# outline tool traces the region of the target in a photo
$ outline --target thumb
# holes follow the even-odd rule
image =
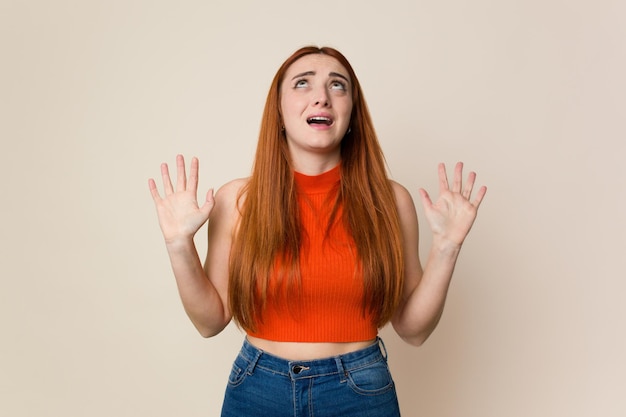
[[[432,207],[432,201],[428,193],[425,189],[421,188],[418,190],[421,198],[422,204],[424,208],[428,210]]]
[[[214,195],[214,191],[212,188],[208,190],[204,204],[200,208],[200,210],[206,214],[208,216],[210,213],[215,203]]]

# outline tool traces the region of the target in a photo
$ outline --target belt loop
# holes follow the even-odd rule
[[[385,360],[386,361],[388,357],[387,351],[384,343],[382,339],[383,338],[377,337],[378,341],[379,347],[381,350],[382,355]]]
[[[248,375],[252,375],[257,364],[264,352],[261,349],[255,348],[255,356],[251,360],[247,367],[246,371]]]
[[[341,356],[337,356],[333,359],[335,359],[340,378],[340,383],[342,383],[346,382],[347,376],[347,372],[344,367],[342,361]]]

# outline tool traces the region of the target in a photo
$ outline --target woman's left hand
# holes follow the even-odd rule
[[[464,185],[462,181],[463,173],[463,162],[458,162],[455,167],[452,186],[449,185],[445,166],[442,162],[438,167],[439,179],[439,198],[433,203],[428,193],[423,189],[419,190],[427,219],[429,223],[435,238],[460,246],[469,232],[475,220],[479,206],[485,195],[487,190],[485,186],[480,187],[472,201],[471,197],[476,177],[475,172],[470,172]]]

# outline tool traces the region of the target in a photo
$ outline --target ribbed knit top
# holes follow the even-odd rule
[[[363,278],[357,261],[356,248],[341,219],[341,206],[327,236],[328,222],[334,205],[340,182],[340,165],[315,177],[295,172],[295,176],[302,228],[302,242],[300,260],[301,288],[286,297],[271,297],[272,291],[276,291],[275,276],[271,280],[266,307],[262,313],[263,321],[258,323],[256,332],[247,332],[253,336],[275,341],[306,342],[351,342],[369,340],[376,337],[377,329],[370,315],[363,311]]]

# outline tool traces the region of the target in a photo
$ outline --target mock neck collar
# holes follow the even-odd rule
[[[310,193],[316,193],[327,192],[329,191],[338,185],[341,177],[341,164],[338,165],[327,171],[317,175],[306,175],[296,171],[294,171],[294,178],[299,192]]]

